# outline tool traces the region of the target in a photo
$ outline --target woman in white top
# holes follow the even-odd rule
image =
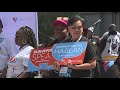
[[[37,47],[37,45],[34,32],[33,31],[30,27],[26,26],[23,27],[22,27],[16,32],[16,36],[15,41],[18,46],[20,46],[19,51],[19,53],[15,56],[13,58],[9,59],[8,64],[8,66],[6,78],[28,78],[28,77],[30,73],[27,72],[28,62],[28,61],[30,58],[30,54],[31,50]]]

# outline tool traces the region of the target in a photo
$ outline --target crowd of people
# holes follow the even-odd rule
[[[95,28],[91,26],[92,27],[86,28],[85,26],[85,22],[83,18],[78,15],[73,15],[75,16],[67,17],[57,17],[57,18],[53,23],[54,30],[55,40],[50,43],[51,44],[45,45],[42,44],[38,47],[37,45],[34,32],[33,31],[30,27],[26,26],[20,27],[18,31],[16,32],[15,39],[13,38],[6,37],[6,35],[3,35],[3,29],[2,31],[3,25],[1,19],[0,22],[0,78],[34,78],[34,76],[38,75],[42,76],[39,78],[119,78],[120,76],[120,34],[117,30],[117,28],[115,24],[111,24],[108,31],[104,33],[102,37],[96,36],[94,33]],[[61,43],[66,43],[69,42],[87,42],[87,45],[85,54],[84,59],[82,64],[72,64],[70,59],[69,62],[65,65],[61,65],[56,61],[53,65],[54,70],[42,70],[34,72],[29,72],[27,71],[28,65],[28,60],[30,59],[30,55],[31,51],[35,48],[42,48],[54,46],[54,44]],[[20,47],[17,49],[16,45]],[[14,42],[10,44],[9,45],[10,42]],[[61,71],[65,71],[63,72],[61,74]]]

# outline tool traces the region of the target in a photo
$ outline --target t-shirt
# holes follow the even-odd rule
[[[50,43],[47,47],[50,47],[57,43],[58,43],[62,42],[57,39],[56,39]]]
[[[76,70],[69,68],[67,69],[67,73],[63,74],[61,74],[57,72],[55,72],[59,74],[59,77],[64,78],[77,78],[86,77],[90,77],[92,73],[91,74],[92,70],[88,69],[90,70]],[[87,41],[88,42],[85,55],[83,63],[85,63],[89,62],[89,60],[97,59],[96,58],[96,54],[93,46],[91,42],[91,40],[90,42],[87,38],[83,37],[82,37],[79,42],[83,41]],[[72,42],[71,39],[66,39],[68,40],[64,41],[65,42]],[[62,65],[61,67],[63,67]]]
[[[112,61],[112,57],[114,61],[118,56],[118,50],[120,46],[120,34],[118,31],[116,35],[107,35],[110,33],[105,33],[102,38],[101,41],[101,47],[102,51],[101,55],[104,60],[110,60],[111,59]],[[115,59],[115,57],[116,57],[116,58]]]
[[[119,50],[118,50],[120,46],[120,34],[117,30],[116,33],[117,34],[111,34],[108,32],[107,32],[104,34],[103,35],[100,42],[101,56],[103,60],[107,60],[109,62],[105,63],[104,64],[104,69],[106,70],[114,64],[114,62],[117,58],[119,54]]]

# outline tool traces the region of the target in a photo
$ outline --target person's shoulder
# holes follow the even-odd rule
[[[102,40],[107,39],[109,36],[109,32],[105,32],[101,38],[99,39]]]
[[[91,38],[94,38],[98,40],[101,38],[98,36],[94,36]]]
[[[63,40],[62,43],[64,43],[71,42],[71,38],[67,38]]]
[[[109,34],[108,30],[107,32],[106,32],[102,35],[105,36]]]
[[[31,49],[35,49],[31,46],[26,47],[28,48]]]
[[[58,43],[58,39],[53,40],[50,44],[52,46],[57,43]]]
[[[97,38],[101,38],[98,36],[93,36],[93,37]]]
[[[45,45],[45,47],[49,47],[54,46],[54,44],[65,42],[63,41],[65,40],[61,41],[57,40],[59,39],[54,39],[54,40],[49,43],[51,44]]]
[[[87,38],[83,36],[82,37],[80,41],[80,42],[84,42],[84,41],[88,43],[88,44],[92,44],[92,42]]]
[[[120,37],[120,32],[117,31],[117,35],[119,35]]]
[[[102,39],[109,34],[108,30],[107,32],[103,33],[102,37],[99,39]]]
[[[19,52],[19,54],[23,54],[22,55],[24,54],[26,55],[30,54],[30,53],[34,48],[32,46],[28,46],[26,47]]]
[[[84,36],[83,35],[80,41],[89,41],[89,39]]]

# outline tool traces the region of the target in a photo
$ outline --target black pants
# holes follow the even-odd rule
[[[105,78],[120,78],[120,65],[116,64],[115,64],[109,68],[106,72],[105,74]]]
[[[100,78],[101,76],[102,71],[101,73],[101,67],[99,62],[97,60],[96,65],[96,66],[92,71],[92,77],[95,78]]]

